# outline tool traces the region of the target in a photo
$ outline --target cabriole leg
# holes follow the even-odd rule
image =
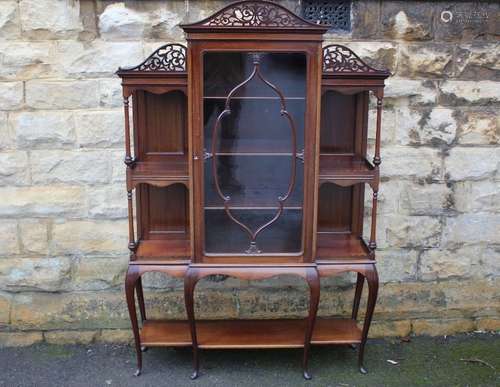
[[[368,286],[368,295],[367,308],[363,327],[361,343],[359,347],[358,361],[359,369],[361,373],[366,374],[367,372],[365,368],[363,363],[364,357],[364,352],[369,330],[373,315],[378,293],[378,288],[379,284],[378,275],[375,265],[372,265],[371,269],[366,272],[366,278]]]
[[[191,336],[192,340],[193,362],[193,372],[190,378],[193,380],[197,378],[199,374],[199,355],[196,331],[195,319],[194,310],[194,289],[197,281],[194,272],[189,269],[186,274],[184,282],[185,303],[188,321],[190,328]]]
[[[320,284],[319,275],[318,271],[314,268],[307,269],[306,279],[310,289],[310,298],[309,313],[307,321],[306,331],[304,344],[303,361],[303,376],[306,380],[310,380],[311,376],[308,370],[308,363],[312,337],[317,314],[318,307],[320,296]]]
[[[138,279],[140,278],[140,274],[138,268],[134,265],[130,265],[128,269],[125,281],[125,289],[128,309],[134,336],[134,340],[136,352],[137,360],[137,369],[134,376],[140,376],[142,369],[142,357],[139,328],[136,309],[135,302],[135,293],[134,293]]]

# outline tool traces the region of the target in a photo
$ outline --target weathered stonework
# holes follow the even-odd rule
[[[112,1],[0,0],[0,264],[0,345],[29,345],[44,340],[51,343],[130,342],[131,334],[123,289],[123,279],[128,260],[127,239],[122,93],[119,79],[113,74],[118,67],[137,64],[166,41],[185,43],[183,33],[177,24],[198,21],[224,6],[228,1],[164,1],[130,2]],[[371,337],[417,334],[440,335],[473,330],[500,331],[500,300],[498,296],[500,269],[500,117],[500,46],[498,42],[498,4],[490,2],[361,1],[353,2],[351,32],[328,32],[325,43],[345,43],[371,65],[392,71],[385,90],[383,121],[377,257],[381,284]],[[244,281],[220,277],[202,280],[196,290],[196,312],[201,318],[305,317],[308,303],[307,285],[293,277],[282,276],[264,281]],[[148,311],[151,317],[185,318],[182,281],[159,274],[147,274],[144,278]],[[355,276],[324,279],[320,311],[321,316],[350,315]],[[373,150],[376,104],[372,97],[369,116],[369,149]],[[367,189],[365,213],[370,214],[371,189]],[[279,2],[294,9],[299,2],[288,0]],[[451,12],[454,20],[443,19],[442,12]],[[463,14],[475,15],[476,19],[462,20]]]

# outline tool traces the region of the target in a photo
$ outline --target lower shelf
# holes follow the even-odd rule
[[[350,234],[318,233],[317,236],[317,253],[316,262],[321,263],[324,261],[344,261],[349,263],[357,262],[361,263],[366,261],[370,262],[370,251],[363,239],[357,236]]]
[[[199,348],[249,348],[303,348],[306,322],[299,319],[287,320],[204,320],[196,321],[196,325],[198,344]],[[184,321],[146,320],[140,333],[142,346],[165,346],[174,347],[191,346],[191,337],[188,322]],[[312,344],[319,345],[360,343],[362,334],[361,330],[353,319],[317,319],[313,333]]]
[[[142,263],[140,264],[155,263],[188,262],[190,255],[190,243],[188,239],[165,239],[161,240],[139,240],[136,252],[136,260],[132,263]]]

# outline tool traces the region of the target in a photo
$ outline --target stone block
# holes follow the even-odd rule
[[[14,151],[12,152],[6,152],[0,153],[0,185],[2,186],[6,185],[19,186],[30,184],[30,174],[28,162],[28,156],[26,152],[18,151]]]
[[[374,338],[397,337],[404,337],[408,336],[411,332],[411,322],[408,320],[402,320],[400,321],[373,321],[370,327],[369,338]]]
[[[8,325],[10,322],[10,313],[11,295],[7,293],[4,293],[0,292],[0,327],[4,325]]]
[[[0,133],[2,134],[0,137],[0,150],[8,150],[16,148],[16,140],[14,131],[8,120],[8,116],[7,112],[0,111]]]
[[[23,104],[23,82],[0,82],[0,108],[3,110],[15,110],[21,108]]]
[[[454,199],[454,206],[457,211],[465,213],[480,212],[488,213],[500,212],[500,185],[498,182],[487,180],[474,182],[470,181],[457,182],[453,185]]]
[[[378,2],[368,1],[356,1],[356,2],[351,3],[352,22],[351,20],[352,33],[352,37],[357,39],[364,38],[370,38],[372,39],[378,35],[380,23],[379,24],[380,12],[380,6]]]
[[[412,332],[417,335],[438,336],[450,335],[467,332],[475,331],[475,322],[471,319],[448,319],[444,320],[440,319],[421,319],[412,321]]]
[[[500,332],[500,318],[489,318],[485,317],[487,318],[481,318],[476,320],[476,329],[482,331],[496,332]]]
[[[130,328],[130,324],[125,299],[123,292],[101,292],[53,293],[26,293],[16,294],[12,302],[11,325],[13,329],[72,330],[93,330],[103,328]]]
[[[377,236],[377,245],[381,248],[396,248],[400,247],[413,248],[426,248],[438,246],[441,238],[441,233],[442,227],[439,218],[426,216],[417,216],[387,215],[378,219]]]
[[[44,332],[44,336],[45,342],[50,344],[63,345],[70,345],[74,344],[83,345],[87,345],[93,343],[98,335],[99,335],[99,331],[85,331],[77,330],[73,331],[69,330],[58,330],[52,331]]]
[[[123,285],[126,271],[128,264],[128,255],[118,258],[95,258],[83,257],[79,259],[74,268],[71,283],[69,284],[72,290],[98,290],[107,289]]]
[[[420,271],[422,280],[427,281],[455,278],[483,278],[494,275],[500,274],[500,252],[482,245],[471,245],[452,250],[434,249],[423,251],[420,258]]]
[[[378,250],[376,253],[377,264],[380,281],[383,283],[388,282],[402,282],[416,280],[417,266],[418,253],[414,250],[398,249],[400,250]]]
[[[444,105],[455,105],[459,106],[466,105],[479,105],[483,106],[488,104],[497,103],[500,101],[500,90],[499,83],[485,80],[476,82],[466,81],[446,81],[440,84],[439,87],[441,95],[440,94],[439,102]]]
[[[171,290],[174,289],[179,290],[183,289],[184,284],[182,279],[167,275],[163,273],[157,272],[148,272],[143,275],[142,278],[143,287],[151,289],[167,289]]]
[[[103,79],[99,80],[99,84],[100,106],[106,108],[110,108],[119,107],[123,109],[123,103],[122,88],[119,79]],[[122,127],[124,120],[122,117]]]
[[[53,224],[51,251],[56,254],[98,254],[103,253],[126,254],[128,241],[127,236],[128,229],[126,221],[90,221],[84,220],[78,221],[74,221],[58,222]]]
[[[85,183],[89,184],[98,183],[106,183],[110,181],[111,177],[111,167],[110,152],[104,151],[69,151],[52,150],[48,151],[34,151],[31,153],[32,167],[32,183],[39,184],[68,183]]]
[[[494,177],[498,174],[498,169],[500,157],[500,149],[496,148],[490,148],[456,147],[451,149],[448,156],[444,160],[445,172],[447,177],[452,181],[469,180],[476,180]]]
[[[118,218],[123,218],[127,217],[127,208],[128,208],[125,185],[119,184],[114,184],[112,185],[108,185],[91,188],[89,194],[89,216],[96,218],[103,218],[107,219]]]
[[[454,217],[446,218],[446,222],[443,231],[443,242],[446,246],[451,247],[457,245],[476,243],[500,243],[500,214],[495,214],[481,213],[479,214],[465,214]]]
[[[15,80],[20,80],[31,79],[50,75],[53,71],[52,64],[54,64],[53,52],[54,50],[54,43],[49,42],[13,41],[9,42],[5,41],[0,41],[0,51],[2,54],[2,66],[0,66],[0,79]]]
[[[12,114],[10,118],[12,127],[16,134],[16,139],[18,147],[23,148],[35,149],[57,147],[74,147],[75,137],[74,120],[72,114],[67,112],[44,112],[38,111],[36,112],[24,112]]]
[[[498,58],[500,55],[500,47],[497,43],[475,42],[468,45],[460,45],[457,52],[457,56],[455,68],[455,75],[457,78],[474,80],[491,80],[500,81],[500,67],[498,63]]]
[[[458,128],[458,143],[466,145],[475,145],[498,144],[500,141],[500,116],[494,111],[459,111],[457,119],[459,123]]]
[[[133,342],[133,333],[131,329],[103,329],[100,333],[96,338],[96,342],[100,343],[123,344],[129,344]]]
[[[81,42],[67,40],[58,42],[55,54],[55,60],[61,68],[61,72],[67,76],[76,77],[112,77],[119,67],[126,67],[136,65],[140,63],[144,60],[144,56],[141,42],[107,42],[100,40],[96,40],[85,44]]]
[[[453,69],[453,47],[447,44],[429,43],[424,45],[409,44],[400,46],[400,52],[398,64],[398,75],[402,77],[416,78],[420,77],[439,78],[446,78],[452,75]]]
[[[381,12],[380,23],[383,36],[389,39],[399,39],[411,41],[424,41],[431,40],[433,36],[434,7],[429,6],[423,1],[415,1],[409,2],[401,1],[381,2]]]
[[[427,181],[438,181],[442,180],[442,160],[437,150],[431,148],[423,147],[418,148],[397,146],[398,147],[386,147],[382,153],[381,176],[386,177],[416,178],[423,179]]]
[[[32,80],[26,82],[25,90],[26,96],[26,103],[28,107],[35,109],[78,109],[95,108],[99,106],[99,95],[98,80],[58,81]]]
[[[19,20],[19,14],[18,10],[17,1],[0,1],[0,37],[3,39],[18,39],[20,35],[21,31]]]
[[[30,346],[43,341],[43,336],[42,332],[0,332],[0,347],[21,347]]]
[[[119,146],[123,149],[124,137],[124,124],[123,111],[93,111],[89,112],[76,113],[75,117],[77,140],[80,147],[115,147]]]
[[[65,281],[69,279],[70,269],[70,262],[69,258],[6,258],[0,260],[0,282],[2,289],[13,292],[28,291],[56,291],[61,290]]]
[[[495,41],[498,35],[498,5],[494,2],[479,2],[465,1],[461,2],[453,1],[439,3],[440,7],[436,9],[436,20],[434,28],[435,32],[435,39],[452,42],[461,41],[486,40]]]
[[[56,187],[10,187],[0,188],[0,195],[3,199],[0,203],[0,216],[44,217],[51,216],[78,217],[86,215],[87,210],[84,192],[81,187]]]
[[[66,39],[77,38],[79,33],[83,30],[83,26],[79,16],[80,12],[80,2],[75,2],[66,0],[62,1],[52,0],[21,0],[19,4],[21,26],[25,37],[36,40],[57,39]]]
[[[45,255],[48,251],[48,221],[41,219],[21,219],[19,222],[19,227],[21,246],[21,251],[25,254],[38,254]]]
[[[400,212],[411,215],[424,215],[435,216],[441,214],[445,214],[452,209],[453,203],[453,198],[451,189],[445,184],[440,183],[428,184],[423,183],[421,184],[406,184],[401,192],[400,201]]]
[[[397,113],[397,126],[398,130],[397,135],[398,142],[405,145],[429,145],[437,147],[443,145],[449,145],[455,141],[457,128],[457,124],[454,111],[450,109],[440,108],[417,110],[405,108],[400,108]]]
[[[498,293],[497,289],[499,280],[489,279],[474,279],[470,280],[462,279],[428,283],[422,282],[407,282],[403,285],[396,283],[384,283],[379,291],[376,315],[377,320],[391,319],[396,320],[412,318],[422,319],[431,318],[439,319],[468,318],[491,315],[496,313],[495,306],[497,302]]]
[[[112,182],[116,183],[117,182],[121,183],[125,182],[126,174],[126,167],[124,163],[125,151],[113,151],[112,154]]]
[[[184,3],[177,1],[168,3],[153,1],[146,3],[125,3],[107,4],[99,16],[99,30],[102,38],[108,40],[124,40],[148,38],[159,39],[167,41],[177,41],[183,37],[183,32],[178,26],[182,21],[184,17],[186,9]]]
[[[275,289],[263,289],[249,288],[238,292],[237,306],[238,308],[238,318],[297,318],[306,316],[309,300],[309,292],[301,290],[287,288]]]
[[[2,219],[0,222],[0,235],[2,235],[2,243],[0,243],[0,256],[9,256],[13,254],[17,254],[20,252],[19,247],[18,233],[17,222],[11,219]]]
[[[437,98],[437,87],[435,83],[431,81],[424,81],[395,78],[392,77],[386,80],[386,86],[384,90],[384,104],[393,104],[398,103],[401,105],[409,105],[413,106],[420,105],[435,105]]]

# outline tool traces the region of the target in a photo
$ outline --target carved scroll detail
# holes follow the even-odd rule
[[[121,69],[127,71],[161,72],[182,72],[186,71],[186,46],[179,44],[174,43],[170,44],[167,44],[159,48],[155,51],[144,61],[140,64],[134,67]]]
[[[378,70],[368,65],[362,60],[350,49],[344,46],[333,44],[335,45],[330,45],[323,48],[323,72],[344,73],[361,73],[384,74],[387,72],[385,71]]]

